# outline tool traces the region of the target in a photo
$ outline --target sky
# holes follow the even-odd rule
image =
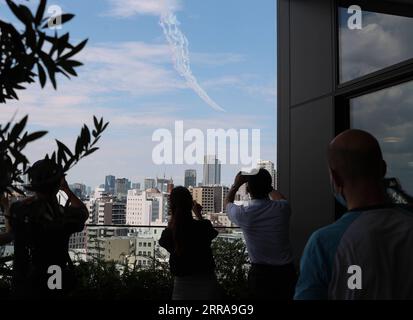
[[[85,64],[77,70],[80,77],[70,80],[58,75],[58,90],[54,91],[50,84],[42,91],[38,83],[31,85],[24,91],[18,92],[20,100],[1,105],[0,122],[7,122],[17,110],[17,118],[29,115],[30,130],[49,130],[48,136],[26,148],[30,160],[34,161],[55,150],[54,139],[59,139],[72,148],[83,123],[92,124],[92,115],[101,116],[110,123],[99,144],[100,150],[80,162],[68,174],[69,183],[80,182],[92,187],[104,183],[104,176],[110,174],[142,183],[145,177],[167,176],[172,177],[177,185],[182,184],[185,169],[195,168],[198,172],[198,183],[202,178],[202,167],[198,165],[155,165],[152,160],[152,151],[158,142],[151,141],[154,130],[162,128],[173,130],[175,121],[184,121],[184,129],[197,128],[206,133],[206,129],[261,129],[261,159],[276,161],[276,0],[253,0],[112,0],[53,0],[47,4],[60,6],[64,11],[76,14],[75,18],[63,26],[61,33],[70,32],[72,41],[77,43],[88,37],[88,46],[75,58]],[[223,108],[224,112],[216,110],[198,96],[174,66],[174,53],[165,36],[159,22],[165,12],[175,14],[180,23],[179,27],[187,38],[191,70],[196,80],[214,102]],[[241,167],[236,165],[223,165],[222,170],[222,182],[229,185]],[[0,18],[8,20],[12,19],[5,4],[0,2]]]

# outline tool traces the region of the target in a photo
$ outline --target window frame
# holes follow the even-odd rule
[[[351,128],[350,117],[350,100],[362,96],[405,83],[413,80],[413,58],[393,65],[346,82],[340,83],[340,52],[339,48],[340,44],[339,31],[339,6],[359,5],[370,10],[377,8],[377,12],[388,13],[394,13],[395,11],[406,12],[410,12],[409,16],[413,17],[413,5],[401,4],[399,5],[385,1],[379,3],[369,0],[335,0],[332,8],[333,12],[332,31],[333,40],[334,64],[334,127],[335,129],[334,136],[346,130]],[[347,211],[341,205],[335,202],[335,219],[339,218]]]

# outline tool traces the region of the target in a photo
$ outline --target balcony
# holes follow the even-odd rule
[[[70,254],[74,262],[77,281],[74,290],[69,298],[76,299],[118,299],[153,300],[169,300],[172,294],[173,284],[173,277],[169,271],[169,253],[158,245],[158,241],[165,227],[116,225],[88,225],[83,232],[73,235],[70,241]],[[227,298],[236,300],[244,298],[247,291],[247,282],[248,258],[243,238],[240,229],[217,227],[219,234],[212,246],[216,264],[217,277]],[[6,298],[10,295],[11,283],[13,246],[0,247],[0,298]]]

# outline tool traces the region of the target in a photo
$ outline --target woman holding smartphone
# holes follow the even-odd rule
[[[172,300],[206,300],[219,298],[219,289],[215,274],[215,264],[211,248],[211,242],[218,234],[209,220],[204,220],[201,213],[202,207],[192,199],[192,196],[187,188],[181,187],[175,187],[170,195],[169,202],[169,206],[171,218],[167,228],[163,232],[159,244],[167,250],[170,254],[170,259],[169,261],[171,273],[175,276]],[[193,218],[192,210],[193,211],[197,219]]]

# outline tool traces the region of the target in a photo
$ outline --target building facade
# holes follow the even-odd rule
[[[197,183],[197,175],[196,170],[188,169],[190,170],[185,170],[184,181],[184,186],[187,188],[191,187],[195,187],[197,186],[196,181]]]
[[[152,221],[152,205],[153,201],[147,198],[147,192],[138,190],[129,190],[127,195],[126,212],[126,224],[131,225],[144,225],[149,226]]]
[[[151,178],[145,178],[144,181],[144,190],[151,189],[156,187],[156,184],[155,179]]]
[[[105,191],[110,194],[114,195],[115,193],[115,180],[116,180],[115,176],[111,175],[109,175],[105,177]]]
[[[194,200],[200,204],[203,208],[203,214],[212,213],[225,213],[226,209],[224,205],[225,199],[229,191],[229,188],[224,186],[204,186],[200,187],[191,188],[190,191]]]
[[[130,188],[130,183],[128,179],[125,178],[115,179],[115,196],[120,199],[125,198],[126,198],[128,191]]]
[[[270,174],[272,178],[272,185],[276,190],[277,188],[277,180],[275,166],[273,162],[268,160],[258,160],[257,164],[257,168],[263,169],[267,170]]]
[[[340,217],[344,210],[334,199],[331,188],[326,152],[329,142],[339,133],[350,128],[364,129],[376,136],[383,150],[383,154],[388,166],[388,175],[400,178],[402,186],[409,193],[413,193],[413,172],[412,167],[413,149],[406,146],[413,140],[413,114],[411,104],[413,96],[413,50],[411,46],[413,25],[412,2],[407,0],[389,1],[278,0],[278,47],[278,182],[280,191],[290,200],[292,211],[292,240],[297,262],[311,233],[317,229],[333,222]]]
[[[207,155],[204,157],[203,172],[203,186],[220,185],[221,183],[221,164],[219,160],[218,160],[216,156]]]

